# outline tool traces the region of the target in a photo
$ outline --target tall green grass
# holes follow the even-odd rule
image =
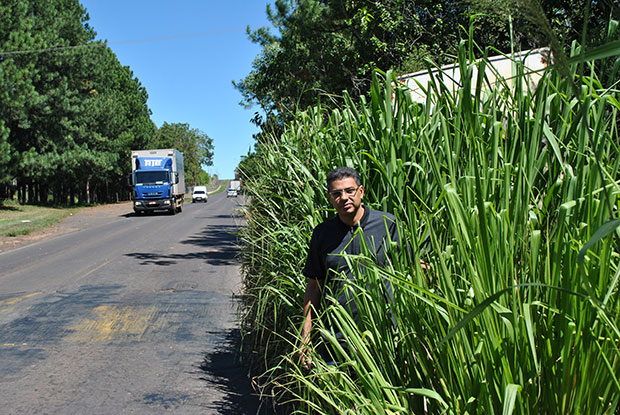
[[[618,85],[600,85],[593,62],[585,74],[577,74],[579,58],[573,58],[569,80],[553,70],[546,73],[534,91],[522,87],[524,69],[519,65],[515,88],[485,89],[485,60],[478,63],[478,82],[472,87],[473,60],[464,42],[459,57],[462,85],[456,95],[449,94],[440,74],[433,78],[426,105],[416,104],[390,73],[375,78],[369,100],[356,105],[347,96],[341,109],[326,111],[319,106],[297,115],[282,136],[267,137],[259,144],[254,171],[245,172],[245,190],[251,201],[245,210],[248,223],[242,234],[246,297],[243,321],[244,344],[253,359],[258,386],[297,413],[357,414],[436,413],[466,414],[617,413],[620,396],[620,339],[618,283],[620,275],[617,227],[619,185],[618,130]],[[409,246],[383,270],[368,263],[355,281],[360,320],[357,325],[332,298],[325,298],[323,311],[345,332],[352,351],[339,350],[340,366],[326,365],[317,354],[311,372],[302,371],[294,357],[299,338],[305,281],[301,273],[312,228],[334,213],[327,208],[324,179],[330,168],[345,164],[360,170],[366,190],[365,201],[370,207],[393,212],[402,224],[402,246]],[[386,305],[376,285],[388,277],[394,286],[394,302]],[[426,272],[420,268],[420,258],[431,267]],[[317,320],[317,331],[330,336]],[[576,96],[571,82],[580,86]]]

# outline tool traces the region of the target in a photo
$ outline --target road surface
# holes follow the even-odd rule
[[[208,204],[185,204],[183,213],[175,215],[134,216],[129,203],[126,210],[106,218],[73,218],[77,230],[37,243],[0,254],[0,406],[2,414],[216,414],[255,414],[258,404],[243,370],[235,360],[236,312],[234,294],[241,291],[235,232],[241,219],[234,214],[240,199],[227,199],[224,194],[211,195]]]

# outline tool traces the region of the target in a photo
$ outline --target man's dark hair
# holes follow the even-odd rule
[[[331,185],[333,181],[340,180],[348,177],[353,178],[357,185],[357,186],[361,186],[361,181],[358,173],[355,169],[347,167],[338,167],[329,172],[326,179],[327,185],[327,190],[331,189]]]

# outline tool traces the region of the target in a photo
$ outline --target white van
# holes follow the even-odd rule
[[[192,202],[203,202],[207,203],[208,197],[206,186],[195,186],[193,190],[192,197]]]

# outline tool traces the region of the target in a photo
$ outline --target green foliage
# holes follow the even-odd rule
[[[146,92],[128,68],[121,66],[116,57],[104,44],[92,41],[96,33],[87,25],[88,15],[77,0],[44,0],[40,1],[6,1],[0,7],[0,82],[3,86],[0,90],[0,183],[1,193],[11,194],[17,186],[22,201],[47,203],[49,194],[53,194],[53,203],[73,203],[76,196],[83,202],[126,198],[125,174],[129,171],[129,152],[132,147],[141,148],[154,133],[154,126],[150,120]]]
[[[204,171],[204,169],[200,169],[198,173],[195,185],[205,185],[210,183],[212,179],[208,172]]]
[[[458,51],[459,40],[472,20],[477,28],[470,36],[481,48],[492,47],[501,52],[510,53],[512,49],[525,50],[552,45],[555,39],[558,51],[563,48],[568,52],[573,41],[577,40],[587,47],[595,46],[606,40],[608,18],[620,19],[620,9],[613,1],[525,0],[512,1],[500,0],[439,1],[433,0],[383,0],[379,1],[321,0],[276,0],[274,7],[267,6],[267,16],[277,33],[272,33],[268,28],[248,29],[249,38],[263,48],[255,60],[252,70],[245,78],[233,83],[243,96],[242,105],[258,104],[267,115],[276,115],[281,122],[290,120],[295,112],[313,106],[320,96],[325,107],[340,105],[344,89],[355,102],[369,91],[373,69],[394,70],[401,74],[426,69],[428,59],[439,64],[453,61]]]
[[[303,109],[315,103],[318,96],[324,93],[333,99],[346,89],[354,98],[360,96],[368,89],[373,68],[387,68],[401,65],[406,61],[410,67],[415,56],[424,56],[429,49],[434,57],[453,49],[449,40],[456,42],[456,27],[464,21],[458,16],[463,7],[454,4],[450,9],[442,9],[442,4],[432,1],[412,2],[404,0],[394,0],[378,2],[323,1],[311,0],[294,1],[288,0],[276,0],[275,10],[268,6],[267,12],[269,20],[279,32],[279,36],[272,35],[264,28],[249,33],[250,39],[263,47],[261,54],[255,59],[253,71],[244,79],[234,84],[243,93],[245,105],[257,103],[268,113],[277,113],[287,118],[297,109]],[[450,34],[446,33],[447,27],[452,27]]]
[[[149,148],[174,148],[184,153],[185,181],[187,186],[199,185],[204,183],[204,172],[201,166],[211,166],[213,154],[213,141],[208,135],[197,129],[193,129],[186,123],[171,123],[164,122],[148,145]]]
[[[614,83],[602,84],[597,72],[598,62],[585,62],[576,46],[564,77],[556,71],[546,73],[534,91],[527,88],[519,62],[514,86],[498,85],[493,91],[485,88],[486,61],[477,64],[481,80],[472,87],[473,60],[468,59],[473,44],[461,43],[458,53],[462,84],[456,94],[449,93],[441,73],[433,77],[426,104],[413,103],[409,92],[389,72],[384,79],[376,76],[367,98],[358,103],[345,92],[343,105],[332,110],[319,105],[297,114],[281,136],[264,136],[255,154],[247,158],[250,172],[240,168],[250,203],[246,209],[247,226],[242,232],[246,301],[243,329],[247,353],[261,358],[252,361],[264,391],[289,404],[288,412],[342,414],[471,413],[617,413],[620,399],[620,300],[618,293],[620,247],[617,230],[605,238],[610,218],[617,218],[619,183],[618,131],[619,91]],[[330,215],[324,185],[326,172],[339,165],[355,166],[361,173],[368,205],[394,213],[403,225],[403,246],[410,246],[412,255],[398,254],[384,270],[370,264],[355,276],[359,321],[356,325],[334,299],[325,298],[323,310],[345,334],[353,352],[337,351],[340,365],[326,365],[317,354],[311,372],[303,372],[295,357],[301,324],[304,281],[301,272],[312,228]],[[386,277],[395,287],[394,303],[386,304],[375,288]],[[430,265],[428,272],[421,269],[419,259]],[[365,261],[364,255],[349,260]]]

